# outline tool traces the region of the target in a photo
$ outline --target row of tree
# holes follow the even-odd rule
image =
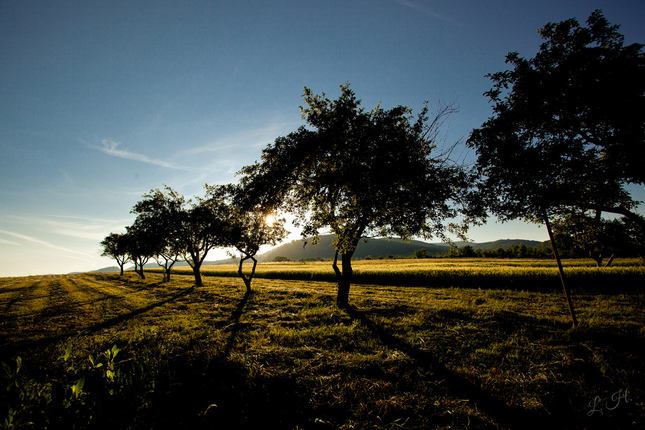
[[[489,75],[495,86],[485,94],[493,105],[493,116],[472,133],[465,144],[477,152],[475,168],[467,168],[453,158],[453,148],[439,146],[442,123],[455,109],[449,104],[430,113],[427,104],[416,117],[408,106],[365,110],[347,83],[341,87],[340,97],[334,101],[305,88],[301,113],[306,125],[266,146],[259,161],[242,169],[238,185],[207,189],[207,197],[189,206],[171,192],[147,195],[134,209],[138,219],[125,235],[156,229],[162,247],[176,243],[181,255],[193,266],[197,285],[199,264],[211,246],[232,244],[249,257],[260,242],[254,232],[265,230],[264,214],[288,212],[295,216],[294,224],[302,229],[303,237],[318,237],[321,230],[336,235],[336,253],[332,266],[338,281],[337,305],[347,307],[352,271],[351,260],[361,237],[444,238],[451,232],[462,238],[469,225],[482,223],[492,214],[502,221],[517,219],[545,223],[553,245],[552,221],[565,225],[570,220],[590,219],[603,220],[606,212],[623,218],[624,232],[637,247],[644,244],[645,218],[637,212],[638,204],[627,189],[630,184],[642,185],[645,177],[645,58],[641,44],[624,45],[623,36],[596,10],[583,28],[575,19],[545,25],[539,32],[544,41],[534,59],[526,59],[513,52],[506,57],[513,69]],[[557,252],[553,247],[575,325],[576,321]],[[280,240],[278,230],[267,230],[261,240]],[[182,221],[166,224],[176,210]]]
[[[100,243],[103,247],[103,256],[109,256],[117,260],[123,276],[124,265],[128,262],[133,262],[135,272],[144,278],[144,266],[152,258],[164,269],[164,281],[169,281],[172,267],[182,258],[192,267],[196,286],[202,286],[201,267],[209,251],[216,247],[236,248],[241,254],[238,272],[250,292],[257,262],[255,256],[263,244],[275,245],[286,237],[287,233],[284,227],[284,219],[276,219],[272,214],[253,208],[244,208],[239,205],[239,188],[231,185],[221,186],[206,186],[206,194],[204,198],[197,197],[195,201],[188,200],[167,185],[164,190],[153,190],[136,203],[131,212],[137,215],[133,225],[126,227],[126,233],[111,233]],[[248,258],[254,262],[250,274],[243,273],[243,264]]]

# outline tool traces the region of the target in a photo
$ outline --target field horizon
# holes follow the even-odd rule
[[[0,421],[4,428],[274,428],[278,429],[465,428],[504,429],[548,427],[574,429],[639,428],[645,413],[642,351],[645,344],[643,282],[643,267],[630,260],[619,261],[612,270],[588,267],[585,262],[568,261],[565,268],[572,282],[588,283],[595,276],[603,282],[574,287],[573,299],[580,325],[573,328],[559,282],[544,263],[506,260],[506,266],[476,268],[474,260],[425,268],[410,263],[395,266],[374,262],[356,265],[349,310],[339,310],[335,304],[336,285],[324,277],[329,264],[259,264],[252,294],[246,294],[242,280],[230,274],[236,267],[204,267],[204,287],[195,288],[189,272],[176,270],[167,284],[156,271],[147,271],[145,281],[133,274],[92,273],[11,278],[0,278],[0,351],[1,371]],[[550,284],[538,289],[537,282]]]

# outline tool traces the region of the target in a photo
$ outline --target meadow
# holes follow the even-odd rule
[[[342,311],[335,306],[335,287],[328,262],[260,264],[249,295],[234,266],[204,267],[204,287],[194,289],[189,271],[177,270],[169,283],[162,283],[161,274],[152,270],[144,281],[132,272],[125,275],[92,273],[0,279],[0,424],[2,428],[219,429],[273,428],[280,429],[467,429],[565,428],[569,429],[642,428],[645,417],[643,354],[645,343],[645,271],[635,260],[619,260],[614,268],[598,269],[584,261],[570,260],[565,267],[580,325],[573,328],[554,263],[542,260],[378,260],[354,262],[355,283],[350,294],[352,309]]]
[[[515,289],[538,291],[562,291],[561,282],[555,261],[542,259],[517,259],[440,258],[436,259],[403,259],[359,260],[352,262],[354,282],[371,284],[401,286]],[[622,292],[633,293],[645,276],[645,268],[638,259],[619,259],[607,268],[598,268],[591,259],[570,259],[563,262],[571,289],[580,292],[598,291],[611,293]],[[335,276],[330,267],[331,261],[307,262],[267,263],[258,265],[255,276],[259,278],[291,280],[309,280],[335,282]],[[237,276],[238,265],[205,266],[202,270],[203,275],[220,277]],[[178,268],[179,272],[189,273],[190,268]]]

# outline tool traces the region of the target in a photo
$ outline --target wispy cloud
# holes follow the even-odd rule
[[[249,149],[256,149],[261,148],[272,142],[281,135],[287,134],[289,131],[284,130],[294,130],[296,125],[285,122],[273,122],[265,126],[229,135],[202,146],[188,149],[180,154],[188,156],[199,154],[215,152],[228,153],[237,153],[244,154]]]
[[[13,246],[23,246],[19,243],[8,240],[0,238],[0,243]]]
[[[88,254],[71,249],[48,242],[37,238],[13,232],[4,230],[0,230],[0,234],[4,234],[25,241],[33,243],[47,247],[52,249],[69,253],[76,254],[91,258],[94,257]]]
[[[431,5],[429,1],[417,0],[394,0],[399,4],[413,9],[428,16],[450,23],[457,25],[462,26],[463,24],[453,19],[442,14],[437,12],[435,8]]]
[[[102,152],[108,155],[125,159],[136,161],[168,168],[172,169],[188,171],[193,169],[190,167],[178,165],[164,160],[151,158],[144,154],[135,153],[128,150],[119,148],[122,143],[107,139],[101,141],[102,146],[97,148]]]
[[[51,234],[95,241],[100,241],[111,231],[120,231],[127,225],[131,223],[131,219],[124,218],[119,220],[60,215],[22,215],[20,216],[12,215],[7,217],[20,223],[29,225],[38,226]]]

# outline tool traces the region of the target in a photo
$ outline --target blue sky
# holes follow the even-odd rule
[[[134,220],[129,211],[144,193],[167,184],[187,196],[202,195],[202,185],[235,182],[234,172],[259,158],[262,147],[302,125],[299,108],[304,86],[334,98],[347,80],[367,109],[380,102],[387,108],[401,104],[419,110],[424,100],[456,103],[460,109],[445,126],[448,142],[465,137],[492,114],[483,92],[491,88],[486,73],[505,70],[505,55],[513,50],[528,58],[537,52],[540,40],[536,30],[545,24],[575,17],[583,23],[593,10],[600,7],[611,24],[620,24],[627,43],[645,42],[645,1],[513,1],[509,0],[437,1],[412,0],[332,1],[101,1],[95,0],[61,1],[0,0],[0,267],[0,276],[86,271],[112,265],[114,261],[100,256],[100,240],[112,231],[121,231]],[[545,229],[519,222],[492,224],[471,231],[471,238],[477,242],[506,238],[546,240]],[[645,201],[642,189],[634,196]]]

